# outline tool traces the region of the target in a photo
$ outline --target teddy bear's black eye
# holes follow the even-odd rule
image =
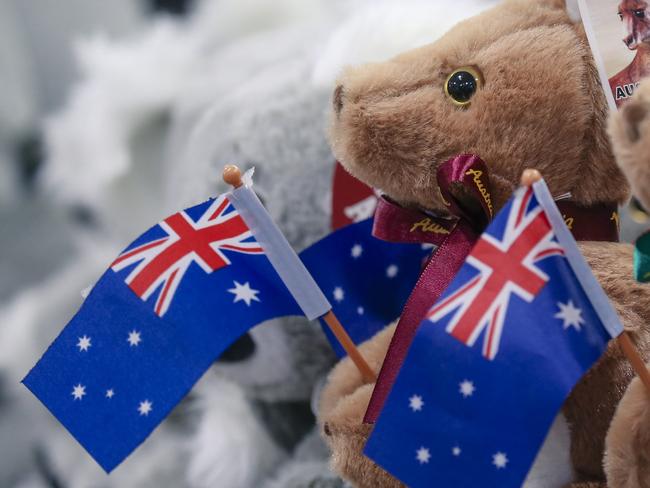
[[[645,9],[638,9],[634,11],[634,15],[638,18],[642,19],[645,18]]]
[[[447,79],[445,85],[445,93],[455,105],[462,106],[468,106],[472,98],[477,91],[483,84],[482,77],[479,71],[470,67],[466,67],[455,70]]]

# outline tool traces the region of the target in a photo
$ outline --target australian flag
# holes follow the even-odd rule
[[[147,231],[121,253],[96,284],[78,312],[23,381],[106,471],[110,471],[135,449],[170,412],[221,353],[245,331],[264,320],[286,315],[301,315],[302,311],[244,221],[227,196],[221,196],[171,216]]]
[[[366,454],[407,485],[415,487],[443,486],[456,487],[518,487],[522,485],[556,415],[575,384],[604,352],[610,339],[622,333],[622,325],[582,256],[542,180],[531,188],[519,190],[481,237],[452,283],[430,311],[420,327],[396,382],[365,449]]]
[[[270,218],[250,187],[246,186],[174,214],[148,230],[121,253],[95,285],[83,305],[23,381],[107,472],[112,470],[134,450],[172,410],[221,353],[244,332],[263,321],[282,316],[303,315],[314,320],[331,310],[330,302]],[[342,312],[343,323],[361,340],[399,314],[407,290],[394,284],[402,277],[415,279],[422,253],[411,246],[385,248],[386,244],[370,236],[371,222],[353,225],[325,238],[306,251],[306,258]],[[367,280],[360,294],[355,289],[364,276]],[[381,300],[368,300],[375,296],[386,297]]]

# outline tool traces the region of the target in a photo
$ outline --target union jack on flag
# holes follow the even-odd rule
[[[263,254],[263,250],[253,238],[251,232],[242,218],[230,203],[226,195],[221,195],[212,202],[196,221],[184,211],[178,212],[160,222],[159,226],[166,235],[126,249],[110,266],[113,271],[118,272],[139,263],[125,278],[125,282],[144,302],[158,290],[158,296],[153,309],[160,318],[167,312],[178,286],[191,263],[195,263],[207,274],[232,264],[224,250],[248,254]]]
[[[564,255],[564,251],[558,242],[546,214],[537,200],[533,198],[532,186],[509,207],[504,230],[495,234],[487,232],[482,235],[467,259],[467,264],[477,269],[479,273],[460,286],[456,291],[434,306],[426,316],[433,322],[437,322],[444,317],[453,314],[446,327],[448,333],[471,347],[484,332],[482,355],[492,360],[497,354],[511,295],[515,295],[528,303],[532,302],[549,280],[549,276],[536,264],[551,256]]]
[[[553,421],[572,388],[604,352],[610,339],[622,333],[622,326],[606,295],[592,274],[545,185],[542,180],[531,188],[519,190],[486,230],[450,285],[422,322],[395,383],[366,446],[364,453],[410,487],[436,486],[513,488],[522,486]],[[482,350],[471,346],[483,337]]]

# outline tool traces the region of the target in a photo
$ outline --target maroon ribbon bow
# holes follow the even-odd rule
[[[459,270],[477,240],[494,215],[494,210],[487,166],[477,155],[461,155],[444,162],[438,169],[437,178],[443,199],[452,217],[447,219],[429,215],[421,211],[403,208],[385,198],[381,199],[376,210],[373,235],[383,240],[394,242],[407,242],[430,243],[437,246],[425,266],[404,308],[384,361],[363,422],[370,423],[375,422],[392,387],[420,323]],[[601,204],[588,207],[582,207],[566,200],[557,204],[576,240],[609,241],[618,242],[618,213],[616,204]]]
[[[421,211],[403,208],[385,198],[380,199],[375,215],[373,235],[383,240],[394,242],[410,242],[429,243],[437,246],[429,258],[403,310],[381,370],[363,422],[370,423],[375,422],[392,387],[420,323],[426,313],[437,300],[459,270],[476,241],[493,216],[494,211],[490,190],[490,184],[487,166],[477,155],[462,155],[444,162],[437,171],[437,178],[443,199],[452,217],[448,219],[433,216]]]

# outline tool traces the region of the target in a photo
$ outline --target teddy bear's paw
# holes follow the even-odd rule
[[[321,396],[318,419],[321,427],[321,432],[332,453],[331,462],[334,470],[357,487],[398,487],[404,486],[369,459],[363,455],[363,448],[373,426],[362,423],[375,384],[365,383],[359,372],[350,360],[346,357],[332,370]],[[394,323],[358,348],[372,369],[377,373],[380,369],[395,329]]]
[[[650,80],[643,81],[635,92],[634,97],[625,103],[618,112],[612,114],[609,126],[612,142],[617,162],[633,188],[633,192],[646,210],[650,208]]]
[[[606,439],[605,470],[607,476],[609,488],[650,488],[650,395],[639,378],[635,378],[630,385],[618,406]]]

